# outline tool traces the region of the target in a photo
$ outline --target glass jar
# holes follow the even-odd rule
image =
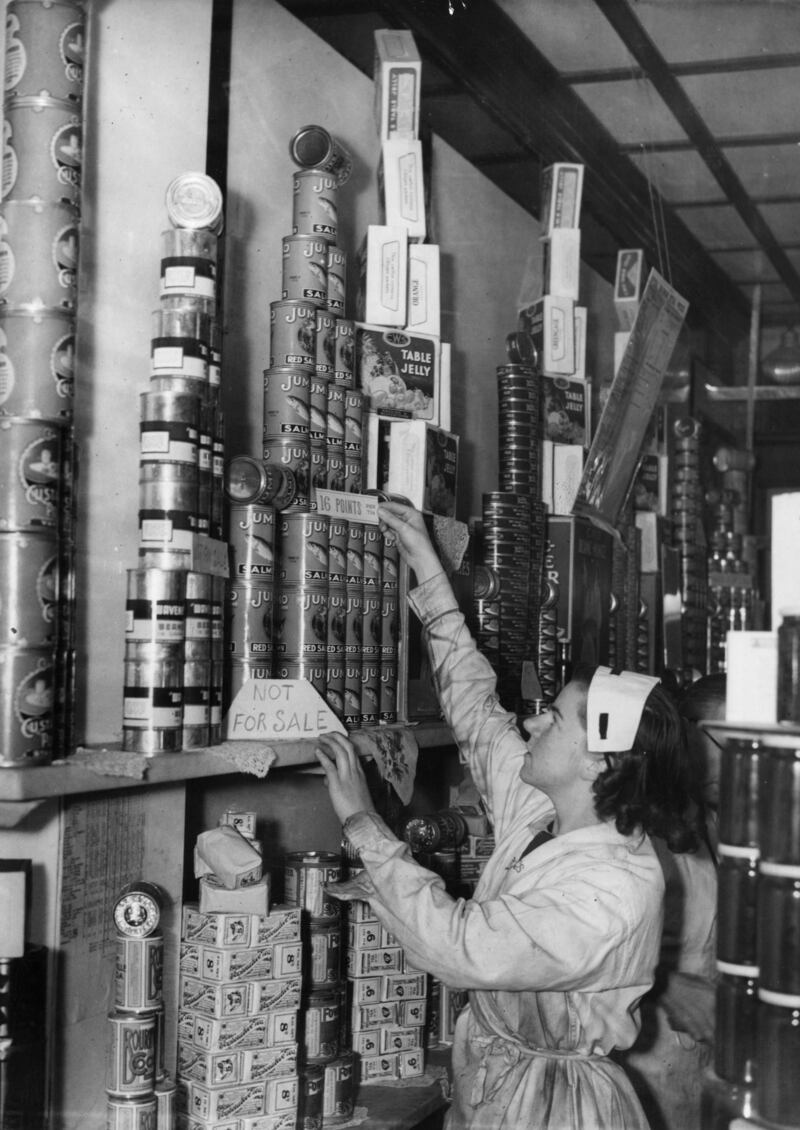
[[[757,1033],[759,1052],[759,1074],[756,1090],[756,1106],[758,1115],[772,1122],[791,1125],[796,1125],[800,1101],[800,1072],[796,1069],[800,1058],[800,996],[773,993],[759,989]]]
[[[730,1083],[748,1085],[755,1080],[757,1039],[756,1032],[756,1019],[758,1004],[758,968],[718,962],[717,967],[720,974],[716,991],[716,1027],[714,1047],[714,1070],[717,1076]]]
[[[777,721],[791,725],[800,725],[800,608],[781,609],[782,620],[777,633]]]
[[[747,848],[741,848],[719,843],[718,890],[717,958],[721,961],[737,965],[754,966],[757,962],[758,851]]]

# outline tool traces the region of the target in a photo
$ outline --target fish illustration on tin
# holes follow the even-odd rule
[[[289,395],[286,398],[286,404],[299,418],[305,421],[309,420],[309,407],[302,401],[296,397]]]
[[[315,427],[313,429],[325,434],[327,425],[327,416],[321,412],[319,408],[312,406],[310,408],[310,423]]]
[[[326,420],[327,420],[327,430],[329,435],[340,436],[344,436],[344,430],[343,421],[328,413]]]
[[[312,262],[307,262],[307,268],[309,272],[323,287],[327,287],[328,280],[327,273],[322,267],[317,264]]]
[[[254,534],[247,534],[245,539],[249,551],[254,555],[261,558],[265,561],[270,562],[274,561],[274,552],[267,540]]]
[[[329,555],[342,572],[346,566],[346,556],[338,547],[330,546],[329,549]]]
[[[320,208],[334,221],[336,221],[338,217],[337,209],[335,203],[324,196],[318,196],[317,201]]]
[[[381,558],[365,549],[363,559],[365,572],[368,571],[375,575],[381,574]],[[367,568],[369,565],[369,571]]]
[[[316,543],[309,541],[307,544],[307,550],[323,565],[327,566],[328,562],[327,554],[324,548]]]

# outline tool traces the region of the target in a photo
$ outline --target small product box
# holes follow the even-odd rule
[[[404,226],[369,225],[358,256],[359,278],[357,306],[364,321],[386,327],[404,327],[407,321],[408,231]]]
[[[586,307],[575,305],[574,310],[574,338],[575,366],[574,379],[586,381],[586,355],[587,345],[588,311]]]
[[[271,884],[269,875],[264,875],[260,881],[250,886],[231,889],[222,886],[213,875],[199,878],[199,907],[202,914],[220,913],[224,914],[233,913],[266,916],[269,908]]]
[[[408,251],[408,274],[407,329],[414,333],[432,334],[438,337],[441,331],[440,302],[440,249],[438,245],[425,243],[410,243]]]
[[[426,513],[455,518],[459,438],[454,434],[421,420],[397,420],[390,424],[388,492],[408,498],[416,508]]]
[[[585,382],[572,378],[542,376],[542,431],[545,439],[561,444],[576,444],[588,447],[590,439],[588,421],[590,399]]]
[[[541,179],[541,198],[540,217],[544,238],[548,237],[555,228],[578,228],[580,224],[580,216],[584,171],[583,164],[557,163],[543,169]]]
[[[572,660],[574,665],[584,662],[595,665],[608,662],[609,614],[611,599],[612,536],[582,517],[568,516],[548,516],[545,579],[553,579],[559,586],[559,599],[557,605],[557,624],[558,638],[572,642]]]
[[[351,1027],[354,1032],[378,1029],[385,1025],[394,1025],[398,1023],[399,1011],[399,1005],[395,1002],[378,1002],[373,1004],[361,1005],[354,1005],[351,1010]]]
[[[390,416],[427,420],[435,424],[439,397],[440,341],[438,337],[401,330],[394,330],[385,326],[358,322],[355,326],[355,361],[357,386],[365,393],[367,410]]]
[[[639,569],[642,574],[661,574],[661,550],[663,538],[663,518],[653,511],[649,510],[637,510],[635,514],[635,523],[641,534],[639,541]]]
[[[759,631],[733,631],[726,634],[726,721],[753,724],[777,724],[777,632]]]
[[[395,138],[417,138],[419,131],[421,76],[421,59],[411,32],[406,30],[378,29],[374,32],[375,53],[373,70],[375,119],[381,141]]]
[[[614,304],[620,329],[632,330],[640,304],[645,281],[644,276],[645,272],[644,253],[642,249],[623,249],[618,252],[614,288]]]
[[[543,240],[543,294],[569,298],[577,302],[579,296],[581,232],[579,228],[555,227],[547,238]]]
[[[382,224],[391,227],[406,227],[409,243],[421,243],[426,237],[425,192],[421,141],[412,139],[394,138],[382,143],[380,160],[378,168],[378,188]]]
[[[452,430],[451,403],[451,368],[452,348],[450,342],[441,342],[440,375],[438,411],[438,425],[446,430]]]
[[[567,515],[571,514],[583,473],[584,448],[580,445],[553,443],[553,469],[552,488],[553,500],[552,513],[558,515]]]
[[[574,337],[574,300],[547,294],[519,312],[518,329],[530,335],[536,347],[542,374],[558,376],[573,376],[575,368]]]

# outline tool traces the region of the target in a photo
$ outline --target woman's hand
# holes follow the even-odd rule
[[[317,758],[325,773],[326,783],[334,810],[342,823],[350,816],[363,811],[374,812],[375,808],[358,755],[352,743],[341,734],[332,733],[319,736],[319,745],[315,751]]]
[[[443,566],[429,538],[423,515],[412,506],[396,502],[387,501],[379,504],[378,511],[382,532],[390,531],[395,535],[401,555],[415,574],[418,583],[422,583],[431,577],[443,572]]]

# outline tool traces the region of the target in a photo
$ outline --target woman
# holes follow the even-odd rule
[[[318,757],[347,839],[361,857],[365,871],[337,891],[343,897],[368,899],[375,913],[405,949],[411,961],[453,987],[469,988],[469,1003],[458,1019],[453,1048],[454,1095],[446,1127],[557,1130],[643,1130],[648,1124],[623,1070],[607,1057],[612,1048],[631,1046],[637,1034],[637,1002],[651,986],[659,948],[663,883],[659,863],[645,831],[658,831],[676,847],[694,847],[695,831],[683,817],[685,758],[676,711],[654,678],[600,668],[593,676],[579,674],[561,692],[549,713],[524,720],[525,741],[495,695],[495,672],[475,648],[419,513],[399,503],[385,503],[378,511],[385,528],[393,532],[419,586],[408,597],[424,624],[441,705],[492,819],[497,846],[470,901],[451,899],[439,877],[423,869],[376,815],[353,745],[339,734],[322,737]]]

